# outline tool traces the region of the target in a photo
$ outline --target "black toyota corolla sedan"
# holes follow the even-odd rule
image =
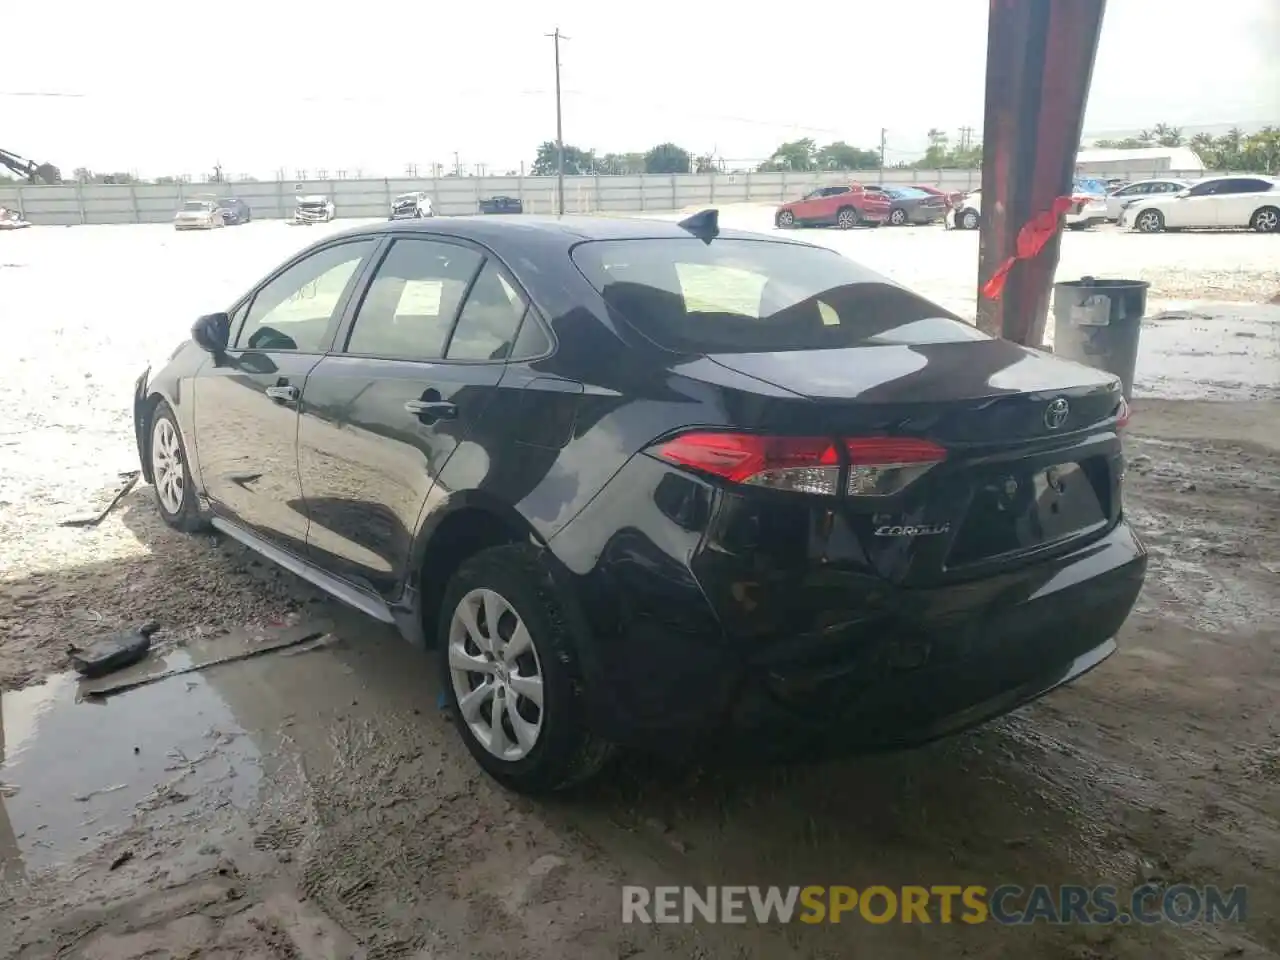
[[[916,744],[998,716],[1082,674],[1106,658],[1143,582],[1147,555],[1123,516],[1121,434],[1129,414],[1116,377],[985,335],[939,306],[821,246],[719,229],[714,210],[679,223],[631,219],[441,218],[366,226],[323,239],[291,258],[226,310],[202,317],[165,366],[138,378],[134,411],[141,464],[164,520],[181,530],[214,527],[439,654],[442,683],[464,743],[488,773],[518,790],[555,790],[597,772],[616,745],[785,757]]]

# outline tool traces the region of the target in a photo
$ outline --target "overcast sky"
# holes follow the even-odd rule
[[[812,2],[790,6],[651,1],[642,5],[560,0],[551,14],[528,2],[430,4],[405,0],[368,0],[345,4],[278,4],[263,0],[141,0],[125,5],[68,0],[53,7],[11,2],[0,21],[0,146],[40,162],[155,174],[204,171],[220,160],[227,172],[271,176],[277,168],[400,174],[409,163],[478,164],[495,173],[530,162],[538,142],[554,138],[554,62],[549,32],[557,25],[571,38],[562,45],[565,140],[600,152],[641,150],[665,140],[734,160],[763,159],[782,140],[805,136],[875,147],[885,126],[890,162],[918,157],[928,128],[982,127],[987,0],[900,0],[896,3]],[[1142,0],[1109,0],[1086,122],[1087,131],[1127,130],[1152,124],[1280,122],[1280,0],[1219,0],[1209,7]],[[25,92],[76,96],[13,96]]]

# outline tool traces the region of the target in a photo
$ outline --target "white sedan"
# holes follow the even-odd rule
[[[1106,201],[1107,219],[1113,222],[1118,221],[1123,210],[1129,204],[1143,199],[1178,193],[1189,186],[1188,181],[1177,179],[1149,179],[1128,184],[1108,194]]]
[[[1145,233],[1156,233],[1168,229],[1195,228],[1251,228],[1259,232],[1270,233],[1280,232],[1280,181],[1269,177],[1238,175],[1204,179],[1177,193],[1143,199],[1128,205],[1122,212],[1119,225]]]

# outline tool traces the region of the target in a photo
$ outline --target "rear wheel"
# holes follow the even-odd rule
[[[1157,210],[1142,210],[1134,220],[1135,226],[1139,232],[1148,233],[1157,233],[1163,230],[1165,225],[1162,213]]]
[[[163,520],[170,526],[185,532],[194,532],[203,526],[184,442],[173,410],[166,401],[160,400],[154,409],[151,421],[149,456],[153,487],[157,508]]]
[[[896,208],[891,211],[889,221],[891,225],[900,226],[906,223],[907,218],[905,210],[900,208]]]
[[[1271,233],[1280,232],[1280,210],[1275,207],[1262,207],[1254,213],[1250,221],[1251,228],[1260,233]]]
[[[473,757],[490,775],[509,788],[532,793],[555,791],[580,783],[599,771],[613,752],[610,745],[591,734],[587,727],[576,653],[551,579],[533,547],[522,544],[488,548],[466,560],[450,581],[443,601],[439,629],[440,669],[446,700],[462,739]]]
[[[979,213],[971,208],[967,208],[960,211],[956,219],[957,223],[962,229],[971,230],[977,229],[979,225]]]
[[[846,206],[839,209],[836,219],[836,224],[839,229],[846,230],[854,228],[859,222],[859,214],[855,208]]]
[[[795,218],[793,213],[789,210],[784,210],[777,213],[775,219],[775,223],[777,227],[786,229],[794,227],[795,223]]]

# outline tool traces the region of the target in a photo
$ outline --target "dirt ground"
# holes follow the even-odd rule
[[[5,662],[35,644],[42,652],[8,675],[8,688],[54,668],[79,624],[162,620],[161,649],[193,649],[228,638],[279,635],[319,622],[333,639],[297,655],[273,654],[141,688],[103,706],[33,704],[44,685],[4,695],[11,753],[7,777],[7,881],[0,914],[15,933],[3,955],[22,958],[170,956],[604,958],[952,957],[1025,958],[1265,957],[1280,953],[1280,777],[1275,652],[1280,641],[1280,437],[1273,428],[1276,405],[1146,401],[1136,405],[1126,506],[1153,553],[1149,582],[1111,660],[1077,684],[980,731],[911,753],[810,767],[761,770],[675,769],[629,757],[598,786],[547,805],[508,796],[479,775],[433,706],[435,686],[428,660],[377,626],[336,608],[232,545],[173,534],[156,521],[144,487],[85,539],[132,536],[142,548],[134,557],[5,581]],[[1177,882],[1249,886],[1249,916],[1242,925],[1144,928],[887,926],[624,927],[620,922],[620,884],[994,883]],[[46,742],[13,743],[15,721],[43,709],[51,718],[89,710],[94,733],[66,724]],[[65,786],[85,803],[45,790],[25,807],[26,783],[43,750],[69,767]],[[223,711],[184,725],[183,698],[207,696]],[[179,758],[148,782],[139,757]],[[115,758],[98,764],[78,782],[86,751]]]
[[[157,520],[144,485],[93,529],[58,525],[108,503],[132,463],[127,383],[148,356],[163,359],[197,312],[239,290],[301,239],[265,223],[251,252],[233,231],[179,238],[155,233],[148,255],[186,294],[139,286],[135,253],[102,242],[97,228],[35,234],[33,250],[0,256],[0,296],[30,304],[31,332],[19,353],[0,358],[0,401],[17,416],[0,427],[0,932],[0,958],[280,957],[749,960],[952,957],[1064,960],[1280,957],[1280,745],[1277,730],[1280,564],[1280,398],[1268,383],[1215,381],[1209,394],[1235,401],[1137,399],[1125,507],[1152,552],[1147,585],[1111,659],[1078,683],[983,729],[913,752],[812,766],[768,769],[676,768],[628,756],[594,787],[539,804],[504,793],[480,774],[437,709],[432,663],[379,625],[335,606],[298,580],[218,537],[176,535]],[[1241,924],[1084,927],[965,925],[638,926],[621,924],[621,885],[1109,883],[1124,888],[1144,881],[1249,887],[1248,918]],[[153,660],[128,676],[141,678],[319,634],[303,645],[150,683],[95,705],[66,673],[66,647],[100,631],[150,620],[160,623]],[[899,276],[939,300],[971,298],[968,253],[942,265],[943,252],[973,239],[919,231],[829,235],[920,277]],[[1216,244],[1205,263],[1219,299],[1262,301],[1280,282],[1253,236],[1155,238],[1166,254]],[[1190,268],[1132,253],[1148,239],[1086,234],[1065,238],[1064,271],[1117,254],[1118,269],[1151,280],[1153,298],[1191,296]],[[1203,331],[1227,331],[1210,352],[1252,349],[1255,367],[1275,357],[1277,324],[1169,317],[1152,326],[1171,330],[1168,349],[1195,370]],[[87,287],[104,303],[129,304],[98,317],[77,307],[75,290],[49,296],[68,242],[83,244]]]

